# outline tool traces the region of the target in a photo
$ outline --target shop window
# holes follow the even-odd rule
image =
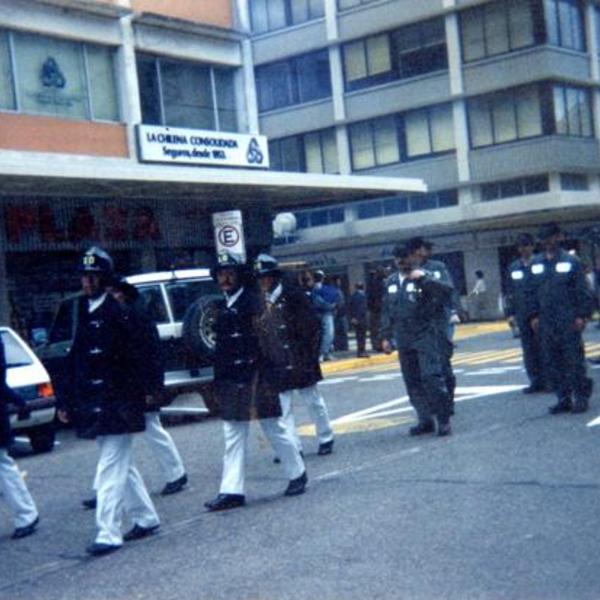
[[[543,123],[540,96],[540,87],[535,85],[506,90],[483,96],[473,98],[468,101],[468,113],[471,147],[475,148],[542,135],[543,131]]]
[[[560,181],[561,189],[569,191],[587,191],[589,188],[589,183],[588,178],[585,174],[571,173],[560,173]]]
[[[345,215],[344,208],[341,206],[325,209],[301,211],[295,214],[298,229],[313,227],[325,226],[345,222]]]
[[[185,62],[140,55],[137,60],[138,75],[143,123],[149,124],[223,131],[238,131],[233,69],[220,69],[199,63]]]
[[[324,50],[291,58],[285,61],[256,67],[256,80],[259,108],[261,112],[329,97],[331,96],[331,84],[328,51]]]
[[[464,63],[530,46],[536,44],[535,25],[535,3],[528,0],[508,0],[494,2],[461,12],[460,19],[461,43]]]
[[[458,193],[456,189],[451,189],[417,195],[407,196],[400,196],[378,200],[373,200],[360,203],[357,206],[357,215],[358,219],[365,219],[378,218],[384,216],[409,212],[416,212],[454,206],[458,205]]]
[[[115,121],[119,119],[119,114],[114,73],[114,52],[112,48],[26,33],[2,31],[0,35],[0,108],[33,114],[91,120]]]
[[[583,52],[586,48],[583,14],[581,3],[577,0],[544,0],[544,6],[547,40],[551,44]]]
[[[571,87],[556,84],[553,88],[554,114],[555,120],[555,132],[559,134],[573,136],[590,137],[593,135],[591,107],[589,93],[586,89]]]
[[[346,89],[350,91],[396,79],[403,79],[448,68],[444,22],[442,17],[403,27],[393,31],[371,36],[348,43],[343,46],[343,54]]]
[[[284,28],[319,18],[324,17],[324,0],[251,0],[250,5],[250,12],[253,32],[257,34]]]

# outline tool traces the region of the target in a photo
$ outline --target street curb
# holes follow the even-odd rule
[[[320,364],[323,375],[329,375],[341,372],[388,364],[394,364],[398,362],[398,356],[396,351],[388,355],[384,354],[376,354],[367,358],[352,358],[329,361]],[[495,321],[493,322],[471,323],[457,326],[455,340],[466,339],[497,332],[509,331],[509,327],[505,321]]]

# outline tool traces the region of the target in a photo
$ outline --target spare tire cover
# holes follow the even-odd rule
[[[184,316],[182,336],[185,342],[192,352],[201,356],[206,356],[213,357],[215,349],[215,331],[214,327],[216,318],[218,313],[218,305],[224,299],[219,295],[214,294],[203,296],[194,302],[187,310]]]

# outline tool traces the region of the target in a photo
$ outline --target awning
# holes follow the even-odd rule
[[[428,189],[421,179],[390,177],[279,172],[260,170],[194,167],[142,164],[124,159],[117,159],[10,152],[4,152],[0,164],[0,197],[33,196],[158,199],[170,202],[179,198],[210,204],[217,202],[233,203],[240,206],[250,203],[268,203],[277,211],[304,206],[328,204],[396,195],[402,193],[422,193]]]

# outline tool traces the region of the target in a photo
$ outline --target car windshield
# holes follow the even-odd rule
[[[27,366],[33,364],[33,360],[24,348],[21,342],[9,331],[0,331],[5,348],[5,354],[7,367],[12,367]]]
[[[179,281],[167,284],[166,287],[169,297],[175,322],[182,321],[187,310],[199,297],[209,294],[217,294],[218,290],[215,283],[211,280],[204,280],[200,281]]]

